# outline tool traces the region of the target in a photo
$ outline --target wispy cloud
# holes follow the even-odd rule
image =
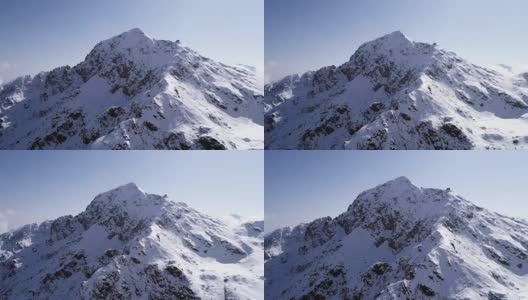
[[[0,213],[0,234],[4,233],[8,231],[8,222],[6,218],[2,215]]]
[[[258,85],[259,87],[262,91],[264,90],[265,80],[264,76],[265,72],[264,67],[261,66],[256,68]]]
[[[519,66],[519,71],[522,72],[528,72],[528,64],[523,64]]]
[[[9,229],[9,218],[15,215],[15,211],[11,209],[7,209],[5,212],[0,211],[0,234],[3,233],[7,232]]]
[[[6,70],[10,68],[11,66],[12,65],[8,62],[3,61],[5,62],[0,62],[0,70]]]
[[[5,61],[0,61],[0,85],[4,82],[4,78],[8,77],[9,74],[8,73],[10,70],[12,66],[9,62]]]
[[[275,61],[274,60],[270,60],[265,63],[264,79],[264,83],[269,83],[274,80],[273,75],[275,70],[279,64]]]

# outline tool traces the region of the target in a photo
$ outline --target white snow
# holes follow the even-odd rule
[[[496,299],[492,296],[505,295],[505,299],[528,299],[528,221],[508,218],[475,206],[450,189],[442,190],[417,187],[406,178],[401,177],[362,193],[354,200],[346,212],[335,218],[323,218],[296,227],[276,230],[265,237],[266,299],[299,299],[306,295],[337,299],[358,297],[367,299]]]
[[[194,297],[205,299],[264,299],[263,239],[262,230],[263,221],[249,220],[243,217],[232,218],[227,222],[202,214],[183,203],[174,202],[164,197],[146,193],[135,184],[131,183],[96,196],[84,212],[74,217],[69,216],[39,225],[29,226],[0,236],[0,299],[38,298],[55,298],[80,299],[107,298],[148,299],[152,297],[194,299],[184,291],[192,291]]]
[[[332,66],[308,72],[300,76],[290,76],[265,86],[266,149],[523,149],[528,147],[528,122],[522,116],[528,112],[528,76],[517,74],[503,68],[488,69],[471,64],[453,53],[441,49],[436,46],[412,41],[400,32],[394,32],[378,39],[362,44],[347,62],[338,67]],[[502,139],[489,139],[489,135],[500,136]]]
[[[22,77],[5,84],[0,91],[0,149],[202,149],[214,146],[225,149],[263,149],[263,97],[255,68],[241,66],[228,66],[204,57],[181,43],[154,39],[145,34],[139,29],[133,29],[97,44],[84,61],[73,67],[61,67],[49,72],[43,72],[34,77]]]

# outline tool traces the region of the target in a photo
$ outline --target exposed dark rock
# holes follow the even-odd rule
[[[153,132],[158,131],[158,127],[152,123],[148,121],[144,121],[143,124],[148,130],[153,131]]]
[[[418,291],[419,291],[424,295],[430,297],[434,297],[436,294],[432,289],[427,286],[422,284],[418,284],[417,287]]]
[[[221,142],[216,139],[212,137],[207,136],[203,136],[198,139],[198,142],[203,150],[226,150],[227,148]]]

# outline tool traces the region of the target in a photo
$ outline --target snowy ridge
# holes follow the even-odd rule
[[[528,221],[503,216],[474,205],[451,190],[421,188],[414,185],[406,178],[402,177],[361,193],[345,212],[335,218],[326,217],[296,227],[276,230],[265,237],[265,251],[266,297],[272,299],[528,299]]]
[[[434,44],[414,42],[398,31],[361,45],[348,61],[340,66],[330,66],[300,75],[293,75],[265,86],[265,147],[269,149],[506,149],[528,148],[528,122],[525,116],[528,112],[528,75],[514,74],[505,68],[501,71],[479,67],[468,62],[454,53],[440,49]]]
[[[146,193],[134,184],[128,184],[97,196],[83,212],[76,216],[67,216],[40,224],[28,225],[18,230],[0,235],[0,299],[42,299],[55,298],[78,299],[263,299],[263,248],[262,221],[226,223],[193,210],[183,203],[175,203],[165,197]]]
[[[259,87],[255,69],[247,66],[228,66],[202,56],[178,41],[155,40],[138,29],[134,29],[98,43],[84,61],[73,67],[65,66],[33,76],[25,76],[5,84],[0,89],[0,149],[263,149],[262,91]]]

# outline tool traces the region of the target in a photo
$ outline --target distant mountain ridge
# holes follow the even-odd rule
[[[346,211],[334,218],[326,217],[291,228],[278,229],[265,236],[265,250],[266,298],[273,299],[504,299],[528,299],[528,221],[506,217],[474,205],[449,189],[433,189],[417,187],[403,176],[361,193],[352,203]]]
[[[524,74],[514,74],[505,68],[500,71],[480,67],[468,62],[454,53],[440,49],[436,44],[413,42],[401,32],[397,31],[361,45],[347,62],[339,66],[329,66],[300,75],[289,76],[265,86],[265,148],[270,149],[493,149],[523,149],[528,147],[528,76]]]
[[[155,40],[138,29],[133,29],[97,44],[84,61],[73,67],[65,66],[33,76],[21,77],[0,86],[0,149],[232,149],[263,149],[263,96],[255,69],[247,66],[228,66],[205,57],[176,41]]]
[[[0,299],[247,299],[263,299],[263,220],[239,220],[227,222],[205,215],[181,203],[172,202],[164,196],[144,193],[137,185],[131,183],[98,195],[80,215],[66,216],[40,224],[27,225],[20,229],[0,235]]]

